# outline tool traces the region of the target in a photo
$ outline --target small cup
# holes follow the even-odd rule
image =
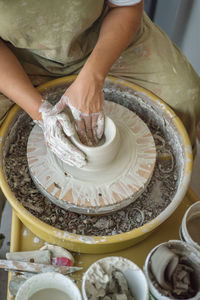
[[[169,300],[176,299],[164,295],[158,287],[160,283],[157,283],[157,288],[154,283],[155,279],[151,271],[151,263],[152,263],[151,259],[156,250],[159,250],[162,246],[166,246],[169,250],[173,249],[174,253],[182,256],[187,258],[188,266],[192,267],[194,271],[194,275],[196,294],[191,298],[187,298],[187,300],[199,300],[200,298],[200,256],[198,251],[193,247],[182,241],[177,240],[173,240],[158,245],[151,250],[147,257],[145,261],[144,270],[148,283],[150,291],[150,300]],[[162,263],[166,266],[166,260],[169,258],[168,271],[172,266],[172,259],[168,256],[168,258],[166,257],[168,254],[165,253],[163,259],[160,256],[157,262],[157,274],[164,270]],[[166,273],[164,275],[166,278]],[[179,298],[182,299],[184,298]]]
[[[135,300],[148,300],[149,298],[149,294],[147,281],[143,272],[136,264],[129,260],[125,258],[121,257],[117,257],[113,256],[115,257],[106,257],[97,261],[91,265],[85,273],[83,277],[82,284],[82,292],[83,298],[84,300],[88,300],[86,285],[87,281],[90,281],[91,277],[98,266],[99,265],[108,273],[112,266],[118,269],[123,273],[126,278],[129,288]]]
[[[119,132],[115,124],[112,119],[105,115],[104,143],[101,145],[92,147],[86,146],[80,142],[80,141],[77,134],[71,137],[72,142],[82,151],[86,154],[87,160],[87,165],[82,169],[92,169],[90,170],[102,169],[106,167],[113,161],[119,150],[120,136]]]
[[[182,220],[182,222],[180,230],[180,239],[190,244],[195,247],[199,252],[200,250],[200,201],[196,202],[188,208]]]
[[[59,273],[51,272],[45,272],[47,273],[42,273],[35,275],[24,282],[24,283],[19,289],[16,296],[15,300],[28,300],[34,297],[35,294],[36,299],[43,299],[44,294],[42,295],[43,294],[45,290],[49,290],[50,295],[47,300],[50,300],[52,295],[53,295],[56,300],[62,299],[75,300],[82,300],[82,297],[80,292],[78,288],[69,277],[63,275]],[[63,297],[66,295],[65,299]]]

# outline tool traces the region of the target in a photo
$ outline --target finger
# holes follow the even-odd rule
[[[98,144],[99,140],[97,136],[97,125],[98,115],[99,114],[95,113],[93,114],[92,115],[92,126],[93,136],[96,144]]]
[[[66,152],[68,151],[62,152],[62,147],[56,147],[58,148],[51,149],[56,155],[59,159],[68,164],[71,165],[78,167],[82,167],[82,166],[86,165],[86,159],[80,158],[77,154],[76,156],[76,152],[70,153],[72,152]]]
[[[60,149],[63,154],[69,153],[70,155],[74,157],[75,160],[80,161],[85,160],[85,155],[82,151],[72,144],[70,140],[66,138],[66,137],[63,133],[59,141],[59,147],[57,142],[57,146],[59,150]]]
[[[64,161],[74,161],[74,165],[84,165],[85,163],[86,158],[84,153],[72,144],[68,138],[65,135],[59,123],[56,128],[54,136],[51,136],[47,142],[51,150],[55,153],[56,153],[59,158]]]
[[[82,115],[81,111],[71,104],[69,100],[67,103],[67,104],[70,109],[72,114],[75,121],[79,121],[83,118],[81,118],[81,113]]]
[[[82,144],[83,143],[85,145],[87,145],[87,139],[86,132],[85,123],[83,119],[79,120],[75,120],[75,125],[77,133]]]
[[[88,141],[88,145],[95,145],[95,141],[93,136],[92,125],[92,116],[90,113],[89,115],[83,114],[82,116],[82,120],[83,119],[85,123],[85,127],[87,139]]]
[[[70,137],[71,136],[75,134],[75,130],[70,120],[69,116],[66,113],[62,112],[64,113],[59,113],[56,117],[58,121],[61,125],[65,134]]]
[[[86,128],[86,124],[84,119],[84,115],[83,113],[68,102],[68,106],[70,109],[74,119],[75,123],[75,127],[80,140],[83,144],[87,145],[93,143],[91,142],[90,141],[89,136],[91,136],[91,132],[90,132],[89,128]]]
[[[98,116],[97,122],[97,126],[96,133],[98,139],[100,140],[102,138],[104,131],[104,116],[103,112],[100,112]]]
[[[61,160],[65,163],[69,164],[67,165],[75,166],[80,168],[84,166],[85,164],[86,166],[86,160],[82,160],[78,159],[73,155],[71,153],[65,152],[63,155],[60,149],[58,149],[60,148],[56,149],[55,148],[50,150]]]
[[[62,126],[58,120],[57,116],[51,116],[51,122],[50,122],[45,126],[44,131],[45,140],[47,145],[53,153],[54,152],[62,161],[69,162],[69,161],[73,162],[73,165],[80,167],[86,164],[86,159],[85,154],[73,145],[64,133]]]

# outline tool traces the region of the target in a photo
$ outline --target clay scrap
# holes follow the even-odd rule
[[[129,288],[127,282],[125,275],[121,271],[116,268],[112,266],[109,275],[106,271],[100,264],[98,264],[95,269],[95,271],[91,274],[90,278],[86,282],[86,290],[88,298],[88,300],[134,300],[134,297],[132,296]]]
[[[195,276],[193,268],[189,262],[186,256],[177,254],[171,249],[163,245],[162,245],[152,254],[151,259],[151,271],[153,275],[156,282],[155,283],[156,288],[164,295],[172,299],[189,299],[193,297],[196,293],[196,289],[194,285],[194,280]]]
[[[51,254],[49,250],[44,250],[41,254],[41,252],[39,249],[38,251],[34,251],[16,252],[10,252],[6,253],[6,259],[10,260],[15,261],[33,262],[43,264],[50,264],[51,262]]]
[[[59,246],[48,244],[47,244],[40,249],[40,254],[42,249],[43,252],[48,251],[52,252],[51,253],[51,260],[52,264],[63,265],[67,265],[65,264],[60,264],[62,257],[62,262],[67,262],[63,260],[65,259],[64,258],[68,260],[68,266],[70,266],[74,264],[74,258],[70,252],[63,248]]]

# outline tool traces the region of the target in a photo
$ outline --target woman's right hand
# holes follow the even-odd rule
[[[57,157],[67,164],[81,168],[86,164],[86,158],[84,153],[82,152],[72,144],[69,138],[70,136],[74,135],[75,131],[71,123],[68,115],[64,112],[56,114],[52,112],[53,106],[49,102],[44,100],[41,105],[39,109],[41,116],[42,121],[34,121],[42,128],[47,147],[54,153],[58,156]]]

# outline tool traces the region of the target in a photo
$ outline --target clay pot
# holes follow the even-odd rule
[[[120,136],[119,132],[112,119],[107,116],[105,116],[105,127],[103,140],[104,140],[103,144],[95,147],[86,146],[81,143],[79,139],[77,134],[72,137],[71,138],[72,142],[81,150],[86,154],[87,160],[87,165],[81,169],[89,170],[93,171],[106,168],[109,164],[111,164],[115,157],[118,151],[119,147],[120,140]]]

